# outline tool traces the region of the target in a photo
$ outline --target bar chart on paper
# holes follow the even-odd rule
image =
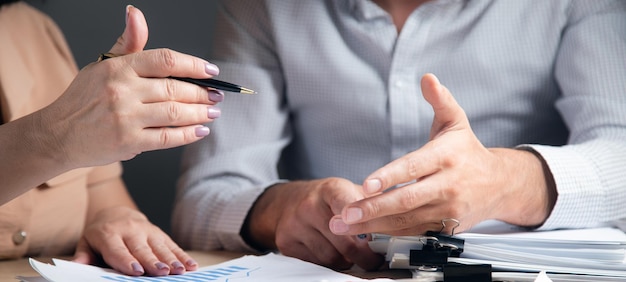
[[[134,277],[115,275],[103,275],[100,277],[108,281],[125,282],[157,282],[188,281],[207,282],[236,280],[235,279],[247,277],[251,277],[253,271],[260,268],[250,269],[246,267],[232,265],[227,267],[190,272],[183,275],[167,277]]]
[[[130,276],[121,274],[113,270],[57,259],[53,259],[53,264],[49,264],[30,259],[31,265],[42,277],[20,277],[20,281],[31,282],[39,282],[44,281],[55,282],[59,281],[68,282],[88,281],[101,282],[187,282],[196,281],[203,282],[207,281],[218,282],[271,281],[275,282],[286,281],[302,281],[303,276],[309,281],[345,282],[350,281],[367,281],[347,274],[337,272],[317,265],[281,255],[268,254],[263,256],[245,256],[219,264],[205,267],[180,275],[160,276],[162,277]],[[393,281],[388,279],[378,279],[375,281]]]

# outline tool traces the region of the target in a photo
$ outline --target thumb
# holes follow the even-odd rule
[[[434,117],[430,135],[431,140],[437,136],[449,130],[468,129],[470,128],[469,121],[464,111],[460,106],[446,87],[441,84],[435,75],[428,73],[423,76],[421,82],[421,87],[423,96],[433,109],[434,113]]]
[[[148,28],[147,23],[143,14],[139,9],[131,5],[127,5],[126,10],[126,26],[124,32],[117,40],[114,46],[108,52],[117,55],[124,55],[139,52],[143,50],[148,40]]]

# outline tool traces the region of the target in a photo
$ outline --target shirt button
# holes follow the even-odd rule
[[[404,86],[404,82],[401,80],[399,79],[395,81],[395,86],[398,88],[402,88]]]
[[[16,245],[20,245],[25,241],[28,233],[22,230],[18,230],[20,231],[15,232],[12,237],[13,243]]]

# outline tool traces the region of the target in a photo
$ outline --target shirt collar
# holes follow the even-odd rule
[[[388,15],[384,10],[371,0],[345,0],[349,10],[354,16],[360,19],[366,20],[370,20],[381,17],[387,17]],[[433,2],[439,5],[451,4],[454,3],[467,2],[471,0],[432,0],[429,2]]]

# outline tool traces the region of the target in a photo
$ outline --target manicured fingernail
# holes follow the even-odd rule
[[[210,63],[206,63],[205,66],[205,72],[208,74],[215,76],[219,74],[219,68],[215,65]]]
[[[224,97],[224,93],[222,91],[216,90],[209,90],[209,100],[215,102],[219,102],[223,101]]]
[[[204,137],[210,134],[210,129],[208,127],[204,126],[199,126],[195,128],[195,133],[196,137]]]
[[[358,234],[357,237],[359,239],[364,240],[368,238],[368,235],[366,234]]]
[[[172,263],[172,267],[175,269],[185,269],[184,265],[179,261],[175,261]]]
[[[144,270],[142,266],[137,262],[133,262],[132,261],[131,266],[134,272],[138,275],[142,275],[144,272]]]
[[[352,223],[356,222],[362,219],[363,215],[363,213],[362,209],[352,207],[354,208],[348,208],[346,212],[346,215],[345,222],[349,224]]]
[[[212,119],[220,117],[221,113],[221,110],[218,108],[213,106],[209,106],[208,109],[208,118]]]
[[[349,227],[340,219],[332,219],[330,223],[330,228],[333,233],[339,233],[337,234],[345,233],[349,231]]]
[[[365,192],[369,194],[375,193],[380,191],[382,187],[382,184],[380,180],[378,179],[370,179],[366,181],[364,187]]]
[[[155,262],[155,267],[160,270],[169,269],[169,266],[166,264],[162,262],[157,262],[156,264]]]
[[[186,265],[190,267],[194,267],[198,265],[196,261],[192,259],[188,259],[190,260],[187,260]]]

